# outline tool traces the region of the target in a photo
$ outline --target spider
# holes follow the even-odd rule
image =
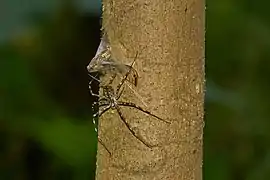
[[[91,95],[99,99],[100,95],[94,92],[91,86],[92,86],[93,81],[99,83],[99,87],[100,87],[102,91],[104,86],[105,87],[111,85],[118,74],[122,75],[125,71],[126,73],[123,79],[131,84],[135,86],[137,86],[138,74],[136,70],[132,67],[137,57],[137,53],[132,65],[128,65],[117,63],[112,59],[111,58],[109,49],[105,49],[98,55],[94,57],[90,63],[87,68],[89,72],[90,73],[95,73],[95,75],[89,74],[91,78],[89,82],[89,88]],[[110,155],[111,155],[111,153],[107,148],[100,138],[98,136],[98,140],[101,145],[105,148]],[[96,120],[97,120],[95,116],[93,118],[93,123],[96,127],[95,128],[96,133],[98,130]],[[95,107],[96,103],[98,100],[95,101],[92,106],[92,110],[94,113],[96,109]],[[103,80],[104,80],[106,75],[110,76],[109,77],[109,81],[104,83]],[[129,85],[127,86],[129,87],[133,90]],[[101,81],[100,79],[101,76]]]
[[[133,67],[134,63],[137,58],[138,52],[136,55],[132,64],[128,65],[119,63],[113,59],[112,60],[110,49],[107,45],[105,49],[103,45],[103,48],[99,48],[98,53],[92,60],[87,67],[88,72],[90,73],[89,75],[92,79],[89,83],[89,87],[91,95],[99,98],[98,107],[101,108],[98,112],[94,114],[93,119],[93,123],[96,124],[95,119],[110,109],[115,109],[123,122],[129,130],[133,135],[135,137],[145,145],[150,148],[153,147],[147,143],[135,134],[135,132],[133,131],[123,115],[120,108],[122,106],[131,107],[141,111],[158,119],[164,122],[170,123],[166,121],[137,105],[131,102],[123,102],[119,100],[124,90],[123,84],[127,81],[128,82],[136,87],[138,79],[138,75],[137,71]],[[97,94],[92,91],[91,85],[94,80],[100,83],[101,95]],[[112,84],[117,75],[123,76],[125,74],[118,85],[117,84],[116,91],[112,86]],[[98,136],[98,140],[101,144],[109,153],[111,155],[110,151],[108,149]],[[109,76],[109,82],[104,82],[105,76]],[[96,76],[90,74],[92,73],[97,73]],[[97,104],[95,101],[92,108]],[[98,74],[101,79],[97,78]],[[96,133],[98,128],[95,128]],[[127,84],[132,90],[132,88]]]
[[[103,93],[103,97],[99,99],[99,108],[101,108],[95,115],[94,113],[94,117],[101,117],[104,113],[110,109],[116,110],[120,118],[125,125],[132,134],[132,135],[146,146],[150,148],[154,147],[150,145],[138,136],[136,134],[132,129],[130,125],[126,120],[124,116],[121,111],[121,107],[130,107],[136,109],[145,113],[161,121],[167,123],[171,123],[155,115],[134,103],[130,102],[124,102],[119,100],[123,92],[123,85],[126,80],[128,75],[130,71],[129,71],[117,86],[116,90],[114,90],[112,86],[108,85],[102,87]],[[103,142],[102,144],[106,149],[109,153],[110,153],[104,144]],[[131,66],[135,63],[135,59],[133,63]]]

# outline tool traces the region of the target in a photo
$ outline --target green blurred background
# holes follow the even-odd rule
[[[39,0],[26,1],[14,0],[5,0],[0,2],[0,78],[1,82],[0,91],[0,180],[43,180],[48,179],[81,180],[94,179],[95,165],[96,137],[92,123],[91,98],[88,91],[88,78],[86,66],[94,55],[99,42],[100,34],[100,26],[101,2],[97,0],[57,1],[49,0],[45,1]],[[270,180],[270,97],[267,93],[270,89],[270,84],[267,73],[270,69],[270,14],[268,9],[270,5],[266,0],[260,2],[239,0],[207,0],[206,45],[206,73],[207,83],[204,152],[204,180]]]
[[[100,12],[101,2],[88,0],[82,1],[49,1],[35,0],[31,1],[7,0],[0,3],[0,55],[1,63],[0,80],[1,84],[0,93],[1,97],[0,134],[0,179],[9,180],[40,180],[50,179],[79,180],[94,179],[95,169],[96,136],[92,122],[91,98],[88,89],[89,80],[86,67],[90,60],[94,55],[100,39]]]

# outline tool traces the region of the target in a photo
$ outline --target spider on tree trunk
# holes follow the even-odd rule
[[[103,92],[102,96],[99,100],[99,111],[93,116],[96,117],[100,117],[106,112],[110,109],[118,111],[117,112],[117,113],[122,121],[135,138],[139,140],[141,142],[146,146],[150,148],[152,148],[153,147],[144,140],[138,136],[136,134],[127,121],[123,114],[121,110],[121,107],[128,107],[136,109],[153,117],[154,117],[159,120],[166,123],[171,123],[157,116],[132,102],[124,102],[119,100],[124,90],[123,86],[129,75],[131,69],[133,69],[134,68],[130,68],[130,69],[126,74],[125,76],[117,86],[115,90],[111,85],[101,86]],[[110,154],[111,154],[103,143],[101,143],[106,149]],[[137,58],[135,58],[131,66],[132,67],[136,59]]]
[[[101,91],[103,91],[103,87],[111,86],[117,75],[121,77],[119,78],[125,79],[122,83],[126,81],[132,85],[137,87],[138,74],[136,70],[130,65],[122,64],[112,59],[110,52],[110,48],[102,38],[102,40],[96,56],[93,58],[87,67],[88,72],[91,79],[89,82],[89,87],[90,93],[94,98],[95,103],[92,104],[92,110],[93,112],[97,112],[98,107],[96,106],[98,101],[99,100],[95,98],[99,98],[101,97],[103,93],[102,92],[99,96],[98,92],[94,92],[92,87],[94,83],[98,83],[95,85],[100,87]],[[98,119],[97,115],[96,114],[93,118],[93,123],[95,126],[95,131],[98,132]],[[105,145],[102,141],[100,137],[98,137],[98,140],[103,147],[111,154],[107,147]],[[107,77],[108,81],[104,81]],[[134,60],[133,64],[136,61]],[[131,88],[133,90],[130,86],[127,87]],[[92,74],[95,73],[95,75]]]
[[[121,120],[136,139],[140,141],[149,148],[153,147],[138,136],[136,134],[129,124],[121,111],[121,107],[128,107],[136,109],[166,123],[171,123],[164,120],[132,102],[124,102],[119,100],[124,90],[124,86],[125,82],[128,82],[128,87],[132,89],[129,85],[130,84],[136,87],[138,79],[138,75],[137,71],[133,67],[134,63],[137,58],[138,52],[136,55],[131,65],[122,64],[112,59],[109,45],[105,44],[107,43],[102,40],[96,56],[92,60],[87,67],[89,75],[92,79],[89,83],[89,88],[91,95],[100,99],[93,103],[92,109],[98,105],[98,112],[93,115],[93,122],[96,126],[95,131],[98,132],[98,126],[96,123],[96,119],[102,116],[106,112],[110,109],[116,110]],[[100,90],[99,94],[93,92],[91,86],[94,80],[99,83]],[[113,83],[116,77],[116,76],[120,76],[120,83],[113,89]],[[98,140],[101,144],[111,156],[111,153],[102,141],[98,135]],[[96,73],[96,76],[94,76],[90,73]],[[107,77],[108,81],[104,81]],[[138,97],[140,96],[136,94]],[[136,93],[135,91],[132,92]]]

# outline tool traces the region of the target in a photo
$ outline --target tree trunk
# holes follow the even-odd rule
[[[130,65],[138,51],[138,55],[134,67],[139,73],[138,88],[134,88],[139,95],[135,95],[128,87],[123,94],[123,100],[136,103],[154,114],[172,123],[167,124],[133,108],[121,107],[123,114],[137,135],[141,137],[156,147],[148,148],[134,137],[125,126],[116,112],[110,111],[104,114],[100,119],[99,136],[112,153],[111,157],[102,146],[98,145],[96,180],[126,180],[130,179],[135,180],[177,180],[202,179],[202,161],[203,119],[204,110],[203,106],[204,94],[204,1],[194,0],[103,0],[103,29],[107,34],[112,50],[113,58]],[[148,106],[143,106],[143,102]]]

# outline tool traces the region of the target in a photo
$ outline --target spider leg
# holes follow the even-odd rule
[[[99,116],[99,117],[104,113],[110,108],[111,108],[111,105],[107,103],[105,103],[100,105],[99,104],[99,108],[103,107],[105,108],[102,108],[104,109],[100,110],[94,114],[93,115],[94,118]],[[105,107],[104,106],[105,106],[107,107]]]
[[[134,79],[127,78],[127,81],[135,86],[137,86],[138,80],[138,72],[133,68],[132,67],[134,63],[132,64],[130,65],[132,66],[128,65],[124,65],[128,68],[130,68],[130,74],[132,70],[132,72],[133,76],[132,76]]]
[[[92,90],[91,85],[93,81],[94,80],[98,81],[100,84],[100,80],[95,77],[97,76],[92,76],[91,74],[87,74],[92,78],[89,82],[89,87],[90,93],[92,96],[99,97],[99,94],[95,94]]]
[[[124,83],[127,79],[129,74],[130,74],[131,71],[135,71],[137,75],[137,72],[133,67],[134,64],[136,59],[137,59],[138,52],[137,54],[136,52],[136,55],[134,59],[134,60],[130,66],[128,66],[129,68],[128,72],[126,73],[124,77],[118,85],[116,89],[116,93],[114,94],[118,94],[119,92],[119,91]],[[136,87],[137,83],[137,78],[135,78],[135,83],[134,81]]]
[[[106,107],[93,115],[93,124],[97,126],[96,124],[95,117],[97,117],[99,115],[100,116],[109,109],[110,109],[110,106],[108,106]],[[98,137],[98,141],[106,150],[110,155],[111,156],[112,155],[108,148],[106,146],[103,142],[99,136]],[[95,131],[97,132],[97,127],[95,127]]]
[[[92,83],[92,80],[95,80],[100,83],[100,81],[97,77],[96,79],[97,75],[95,76],[94,76],[89,73],[88,75],[93,79],[89,82]]]
[[[97,103],[99,106],[100,107],[106,105],[108,105],[110,101],[109,100],[108,98],[100,98],[98,102],[94,102],[95,106]]]
[[[89,87],[90,93],[92,96],[99,97],[99,94],[95,94],[92,90],[91,85],[89,82]]]
[[[131,107],[139,110],[145,113],[158,119],[161,121],[165,122],[166,123],[170,124],[171,123],[155,115],[139,106],[134,103],[130,102],[120,102],[122,101],[118,102],[118,105],[121,106]]]
[[[122,87],[120,92],[119,90],[118,96],[117,94],[116,100],[120,99],[121,96],[124,90],[124,86],[123,89]]]
[[[94,118],[99,117],[111,108],[111,107],[109,104],[108,106],[103,108],[104,109],[99,110],[98,112],[93,115]],[[94,123],[95,125],[95,122]]]
[[[146,146],[149,148],[152,148],[152,146],[147,143],[136,135],[134,131],[132,130],[130,126],[127,122],[122,113],[119,107],[117,105],[116,107],[117,113],[118,113],[122,121],[126,126],[135,138],[141,142]]]
[[[99,104],[99,108],[106,106],[110,106],[109,103],[105,102],[103,104]]]
[[[107,103],[108,106],[104,108],[103,109],[98,111],[98,112],[93,115],[93,123],[96,127],[95,128],[96,133],[97,131],[97,125],[95,119],[97,116],[100,116],[104,113],[109,109],[110,109],[110,105],[108,104]],[[98,137],[98,141],[106,150],[109,154],[111,156],[112,154],[103,142],[99,136]],[[102,104],[105,106],[107,104]]]
[[[111,157],[112,154],[106,146],[104,142],[103,144],[103,142],[99,136],[98,137],[98,141],[105,149],[109,154]]]

